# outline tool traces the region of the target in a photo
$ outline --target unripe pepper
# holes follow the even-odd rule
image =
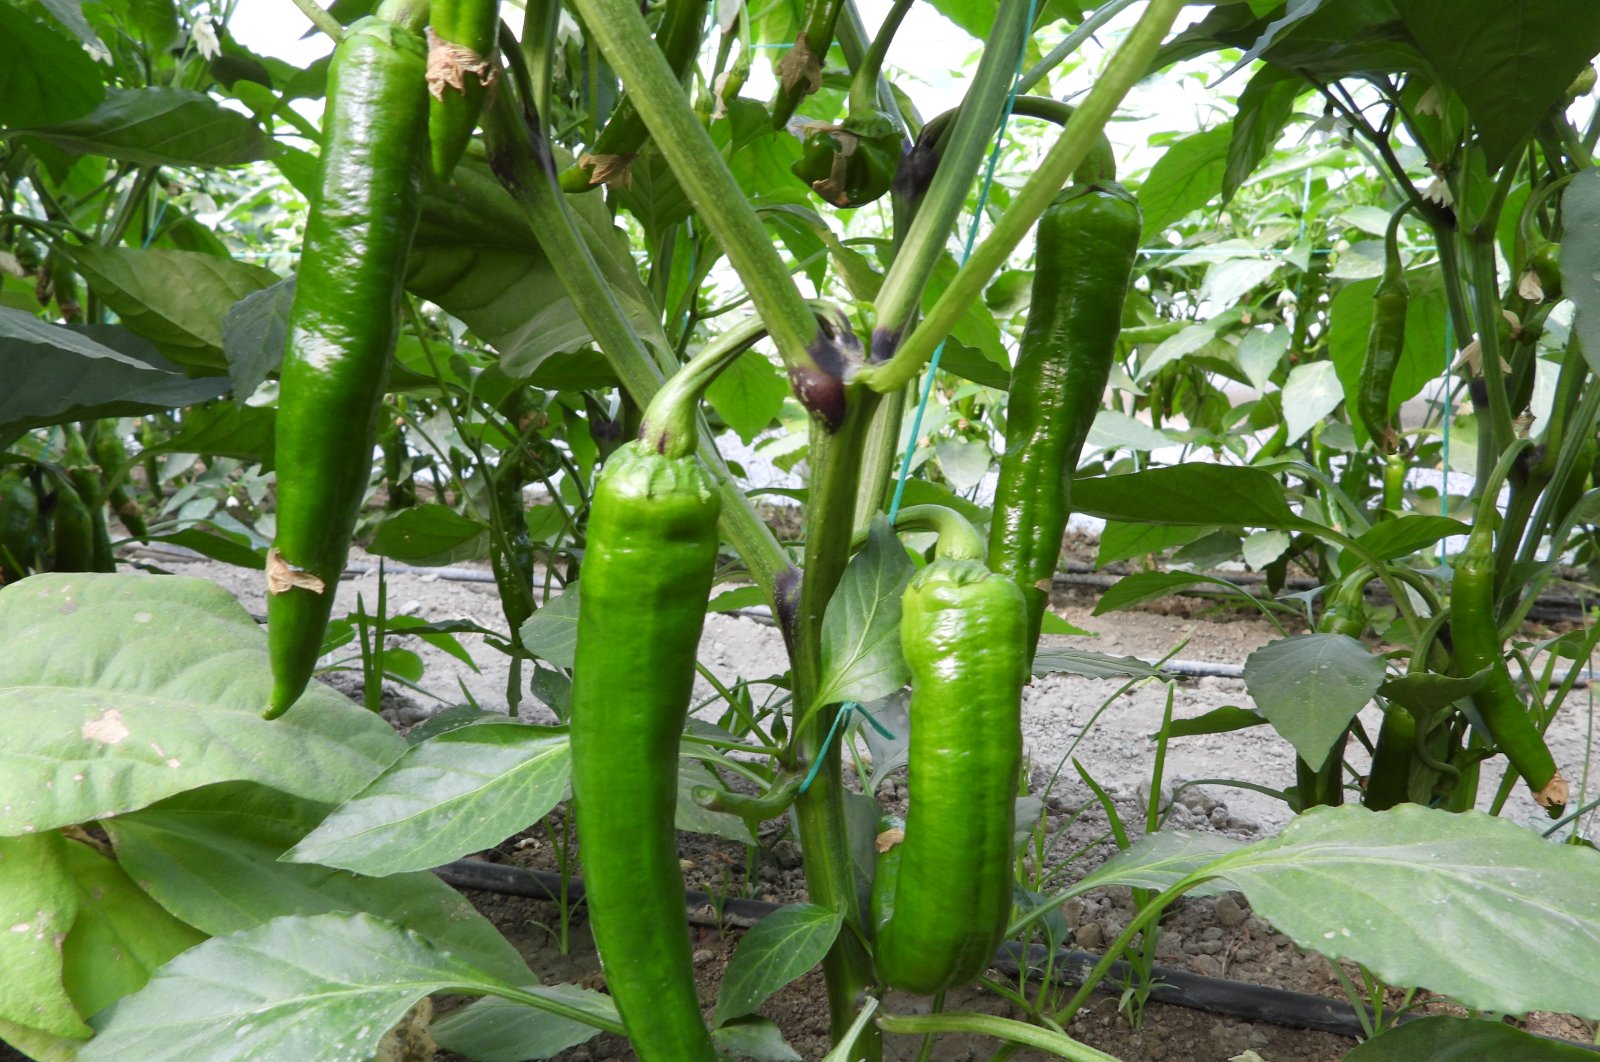
[[[902,598],[901,647],[911,675],[909,782],[910,802],[902,835],[889,831],[879,837],[880,854],[872,894],[876,966],[882,984],[929,994],[970,981],[986,968],[1004,932],[1011,909],[1014,811],[1021,757],[1020,707],[1022,687],[1028,677],[1028,614],[1020,589],[1008,578],[991,572],[979,558],[983,546],[974,531],[967,545],[941,537],[941,555],[912,578]]]
[[[1039,219],[1031,307],[1007,396],[1005,451],[1001,461],[988,549],[990,567],[1016,582],[1026,598],[1030,633],[1029,656],[1036,642],[1070,509],[1070,480],[1103,397],[1114,356],[1141,227],[1138,203],[1115,182],[1069,186]]]
[[[419,211],[427,125],[426,59],[422,39],[408,28],[386,20],[381,13],[350,26],[330,65],[327,113],[317,195],[312,205],[292,308],[276,428],[277,532],[268,560],[269,647],[275,683],[267,718],[280,716],[299,698],[314,671],[356,518],[368,484],[387,365],[395,345],[405,263]]]
[[[498,0],[431,0],[428,39],[427,85],[432,99],[429,104],[430,161],[434,177],[448,182],[475,128],[487,94],[498,76],[495,48],[498,25]]]
[[[1408,203],[1394,212],[1387,228],[1385,239],[1386,266],[1383,277],[1374,293],[1373,319],[1369,332],[1367,353],[1361,367],[1358,391],[1358,413],[1369,434],[1384,453],[1392,453],[1398,448],[1399,436],[1390,422],[1390,392],[1404,346],[1409,292],[1398,247],[1398,229],[1405,212],[1410,208]]]
[[[802,157],[791,165],[791,172],[825,200],[838,208],[852,208],[869,204],[888,192],[897,172],[904,147],[904,141],[898,129],[888,117],[872,110],[863,116],[853,112],[842,125],[811,125],[806,127]]]

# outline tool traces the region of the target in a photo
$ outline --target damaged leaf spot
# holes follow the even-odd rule
[[[129,735],[129,730],[123,721],[120,711],[113,709],[108,709],[99,716],[84,723],[80,731],[85,739],[109,745],[118,744]]]

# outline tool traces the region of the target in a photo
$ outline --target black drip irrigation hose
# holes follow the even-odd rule
[[[1361,1015],[1351,1003],[1316,995],[1156,966],[1151,968],[1149,1000],[1249,1021],[1324,1032],[1359,1040],[1366,1035]],[[453,887],[560,902],[564,883],[557,873],[466,859],[435,868],[434,873]],[[1005,941],[992,963],[1001,972],[1064,985],[1080,985],[1103,956],[1088,952],[1050,949],[1042,945]],[[720,929],[747,928],[781,908],[778,904],[732,897],[717,903],[710,894],[696,890],[685,891],[687,924]],[[1136,975],[1129,963],[1120,960],[1111,965],[1105,984],[1118,987]],[[566,902],[577,903],[584,895],[582,880],[571,876],[565,882]],[[1600,1045],[1561,1040],[1565,1043],[1600,1053]],[[1402,1022],[1422,1015],[1402,1015]],[[1363,1008],[1370,1022],[1371,1008]]]

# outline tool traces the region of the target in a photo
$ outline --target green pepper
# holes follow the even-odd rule
[[[684,890],[674,830],[679,748],[695,673],[695,659],[717,554],[719,497],[691,453],[668,456],[642,441],[622,446],[606,463],[594,490],[582,570],[570,724],[573,787],[582,866],[593,933],[609,989],[642,1061],[709,1062],[717,1058],[699,1009],[684,911]]]
[[[1513,683],[1502,652],[1502,642],[1497,622],[1496,571],[1491,522],[1480,517],[1469,536],[1467,548],[1455,559],[1450,610],[1450,634],[1457,673],[1463,678],[1487,669],[1488,679],[1473,697],[1473,703],[1494,741],[1527,783],[1536,802],[1557,817],[1568,800],[1568,786]]]
[[[1537,279],[1544,299],[1553,301],[1561,299],[1563,291],[1561,269],[1561,243],[1548,240],[1539,240],[1531,252],[1530,259],[1531,268]]]
[[[1036,261],[1031,307],[1010,384],[1006,414],[1006,446],[1001,462],[988,548],[989,564],[1020,587],[1027,601],[1030,633],[1028,656],[1036,643],[1070,508],[1070,481],[1107,385],[1141,228],[1138,203],[1115,182],[1070,186],[1045,212],[1038,223]]]
[[[602,185],[627,185],[631,180],[631,164],[648,136],[648,129],[630,97],[625,94],[616,106],[588,152],[581,155],[577,164],[562,172],[559,179],[564,192],[581,192]],[[682,79],[699,53],[707,7],[706,0],[669,0],[655,36],[656,44],[674,72]]]
[[[123,474],[130,465],[125,445],[111,422],[106,422],[95,435],[94,446],[95,458],[108,482],[115,476]],[[148,539],[148,529],[143,509],[126,488],[126,479],[122,478],[106,489],[106,500],[131,535],[142,540]]]
[[[1028,675],[1028,612],[1021,593],[1009,578],[991,572],[980,558],[983,543],[973,531],[966,540],[941,534],[939,556],[912,578],[902,598],[901,647],[911,675],[909,782],[910,801],[903,833],[887,831],[879,837],[880,854],[872,892],[876,966],[881,983],[909,991],[931,994],[970,981],[985,969],[1001,939],[1011,908],[1014,811],[1021,760],[1020,693]]]
[[[0,473],[0,586],[42,569],[41,546],[44,537],[41,533],[38,484],[30,477],[10,468]]]
[[[1369,331],[1367,352],[1361,367],[1358,390],[1358,413],[1369,434],[1384,453],[1394,453],[1400,441],[1390,419],[1390,392],[1404,347],[1406,318],[1409,295],[1398,245],[1398,227],[1411,204],[1405,204],[1394,212],[1387,227],[1385,238],[1386,267],[1383,277],[1374,293],[1373,320]]]
[[[382,17],[393,3],[348,28],[330,66],[325,140],[292,309],[276,427],[277,533],[268,561],[269,645],[275,684],[267,718],[283,714],[300,695],[313,674],[357,515],[368,484],[387,365],[395,345],[405,263],[419,211],[426,152],[427,104],[425,47],[416,32]]]
[[[429,115],[430,161],[435,178],[448,182],[475,128],[487,94],[498,75],[495,48],[498,26],[498,0],[432,0],[429,15],[427,81],[430,94]]]
[[[802,157],[791,165],[791,172],[825,200],[839,208],[854,208],[873,202],[889,191],[899,166],[904,147],[903,138],[892,120],[880,112],[872,111],[863,116],[853,112],[842,125],[814,124],[804,127]]]

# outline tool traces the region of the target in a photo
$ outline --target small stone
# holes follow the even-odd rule
[[[1081,897],[1074,897],[1063,904],[1061,909],[1063,917],[1070,928],[1077,929],[1083,922],[1085,911],[1085,903]]]
[[[1234,928],[1240,926],[1246,919],[1247,913],[1241,906],[1236,898],[1230,894],[1224,894],[1215,901],[1215,916],[1218,924],[1225,927]]]
[[[802,861],[799,846],[789,840],[782,840],[773,846],[773,854],[781,868],[791,869],[800,865]]]
[[[1088,950],[1093,950],[1101,948],[1104,942],[1104,935],[1100,925],[1096,922],[1088,922],[1078,927],[1074,935],[1074,942],[1078,947]]]
[[[692,951],[692,961],[697,964],[707,963],[715,958],[715,952],[710,949],[703,948]]]
[[[1203,975],[1215,977],[1221,976],[1223,971],[1222,961],[1215,955],[1201,954],[1193,957],[1189,964],[1191,969]]]

